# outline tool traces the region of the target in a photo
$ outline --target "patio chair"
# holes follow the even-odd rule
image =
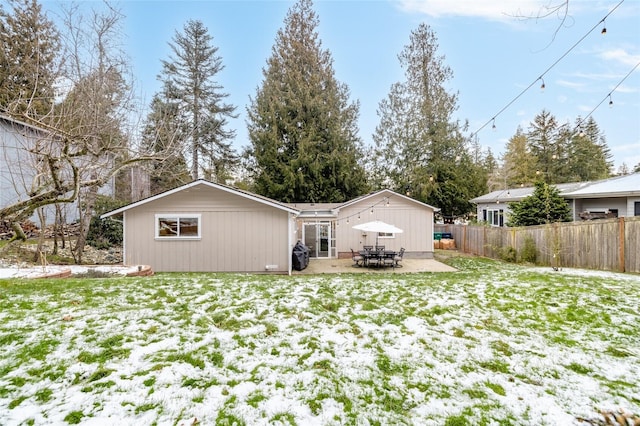
[[[352,249],[351,250],[352,255],[352,259],[355,263],[354,267],[355,266],[362,266],[364,262],[364,257],[357,253]]]
[[[395,268],[395,257],[394,253],[384,253],[384,258],[382,259],[383,265],[386,269],[387,266],[392,266],[390,267]]]
[[[403,260],[404,251],[405,253],[405,248],[401,248],[394,258],[395,263],[395,267],[401,267],[403,266],[399,263]]]
[[[385,246],[383,245],[376,245],[375,248],[376,251],[381,252],[379,251],[383,251],[385,250]]]

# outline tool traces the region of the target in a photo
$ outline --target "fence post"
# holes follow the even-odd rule
[[[486,236],[487,232],[487,228],[485,225],[483,228],[483,232],[482,249],[482,256],[485,257],[486,257],[486,241],[487,237]]]
[[[463,225],[463,240],[462,242],[463,246],[462,251],[463,249],[463,253],[467,253],[467,245],[466,236],[467,226],[469,225]]]
[[[618,217],[619,225],[619,258],[620,272],[625,272],[625,224],[624,217]]]

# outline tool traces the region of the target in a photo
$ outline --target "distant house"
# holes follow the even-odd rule
[[[635,173],[603,180],[595,181],[561,184],[555,185],[558,189],[561,196],[569,203],[572,217],[574,221],[619,217],[640,216],[640,173]],[[494,191],[471,200],[477,207],[478,220],[486,222],[494,226],[503,226],[508,222],[509,208],[510,203],[519,201],[532,194],[535,189],[533,186],[525,188],[517,188]]]
[[[310,250],[310,258],[334,258],[351,256],[351,249],[358,250],[365,245],[384,244],[388,249],[397,250],[404,246],[406,257],[433,258],[433,216],[435,208],[391,191],[385,190],[359,197],[346,203],[324,204],[286,204],[231,187],[202,180],[193,182],[139,201],[104,214],[102,219],[122,214],[124,227],[124,263],[131,265],[150,265],[155,271],[292,273],[292,251],[297,241],[303,242]],[[365,233],[352,228],[354,224],[375,220],[385,221],[402,229],[404,233],[394,234]]]
[[[32,191],[39,166],[38,157],[31,152],[39,141],[52,139],[51,134],[43,129],[14,119],[0,113],[0,208],[6,207],[29,198],[28,194]],[[77,219],[77,208],[71,204],[60,205],[69,223]],[[49,223],[53,221],[55,217],[54,206],[48,206],[44,208],[46,218]],[[36,221],[38,216],[34,214],[31,219]]]

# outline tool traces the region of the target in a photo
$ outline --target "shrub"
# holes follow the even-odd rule
[[[121,222],[110,218],[104,220],[100,219],[100,215],[112,210],[116,209],[125,203],[103,196],[99,196],[96,202],[95,215],[91,220],[87,238],[87,243],[92,246],[98,249],[105,249],[115,245],[117,246],[122,245],[123,227]]]
[[[517,253],[516,249],[510,246],[504,246],[506,247],[502,247],[499,251],[499,255],[500,259],[504,261],[509,262],[515,263],[517,259]]]
[[[520,257],[522,262],[532,263],[535,264],[537,259],[536,245],[534,240],[531,236],[527,236],[524,240],[522,250],[521,248]]]

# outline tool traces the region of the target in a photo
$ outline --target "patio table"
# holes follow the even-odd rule
[[[378,251],[360,250],[359,253],[364,259],[364,265],[368,267],[372,266],[372,260],[375,266],[385,266],[384,259],[387,258],[394,259],[397,253],[397,252],[389,250],[382,251]]]

